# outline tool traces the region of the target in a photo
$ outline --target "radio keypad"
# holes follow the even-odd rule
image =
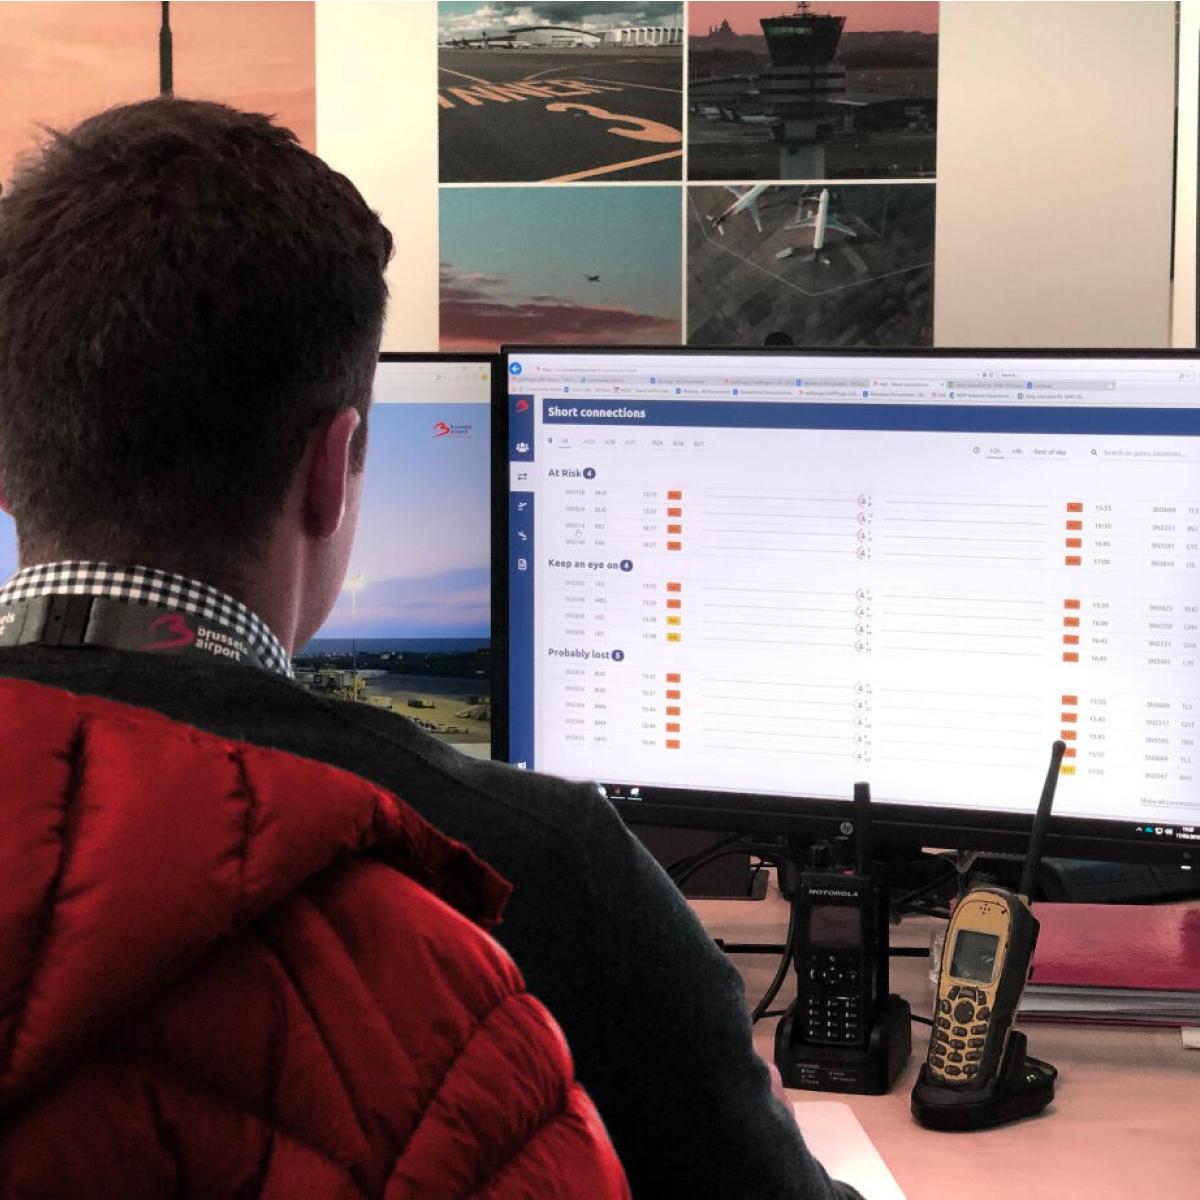
[[[862,1004],[858,988],[859,964],[857,951],[815,950],[810,955],[810,978],[819,992],[806,996],[804,1003],[805,1040],[828,1043],[853,1043],[862,1040]]]

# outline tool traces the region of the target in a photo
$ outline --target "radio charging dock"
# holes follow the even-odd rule
[[[809,1042],[793,1041],[793,1022],[798,1018],[792,1013],[782,1019],[776,1030],[775,1058],[784,1086],[819,1091],[879,1095],[890,1091],[907,1062],[911,1052],[911,1011],[908,1002],[894,994],[888,994],[865,1046],[823,1046]]]
[[[964,1132],[989,1128],[1036,1114],[1044,1109],[1054,1098],[1057,1070],[1049,1064],[1027,1056],[1027,1038],[1021,1031],[1012,1030],[1000,1072],[981,1088],[955,1089],[931,1078],[927,1064],[923,1064],[911,1097],[911,1111],[916,1121],[927,1128],[943,1131]]]

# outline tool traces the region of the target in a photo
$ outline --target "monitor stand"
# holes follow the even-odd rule
[[[751,865],[749,852],[738,852],[717,859],[694,872],[684,883],[682,889],[684,896],[695,899],[723,899],[762,900],[766,894],[767,870],[756,871]],[[629,823],[630,830],[665,869],[682,860],[703,853],[728,837],[726,833],[675,827],[666,827]]]

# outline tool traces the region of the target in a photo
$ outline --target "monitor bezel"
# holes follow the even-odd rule
[[[503,652],[493,655],[493,759],[508,762],[510,718],[509,699],[508,611],[509,365],[514,356],[527,355],[790,357],[983,358],[1135,358],[1200,362],[1200,349],[1189,348],[835,347],[812,348],[793,346],[750,347],[621,345],[507,344],[500,347],[500,386],[492,421],[493,455],[493,629],[503,633]],[[820,838],[843,835],[852,815],[848,802],[813,798],[644,786],[636,800],[628,795],[629,787],[597,781],[627,821],[638,824]],[[1033,816],[975,809],[882,803],[875,805],[873,816],[877,840],[893,849],[934,846],[956,849],[1022,853],[1028,842]],[[1133,834],[1129,822],[1052,816],[1045,846],[1046,855],[1107,861],[1186,865],[1200,864],[1200,847]],[[1043,779],[1030,778],[1030,803],[1036,800]]]

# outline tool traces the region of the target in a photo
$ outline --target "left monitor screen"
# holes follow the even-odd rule
[[[491,714],[490,613],[490,412],[494,370],[492,358],[384,356],[376,374],[362,499],[355,542],[344,588],[321,630],[293,657],[298,683],[315,691],[388,709],[409,717],[434,735],[484,758],[490,753]],[[11,519],[0,514],[0,583],[17,570],[16,536]]]

